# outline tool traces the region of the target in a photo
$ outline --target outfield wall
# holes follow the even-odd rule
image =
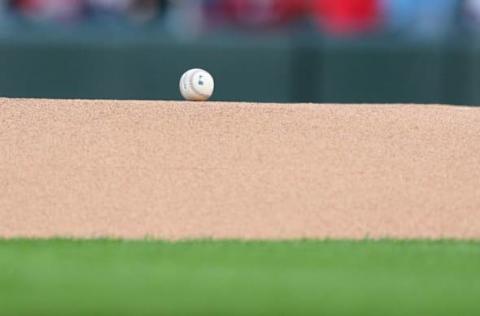
[[[0,37],[0,96],[12,97],[139,99],[178,99],[177,79],[185,69],[201,66],[210,70],[217,79],[216,100],[283,102],[428,103],[463,104],[472,105],[480,104],[480,49],[467,41],[454,41],[430,43],[410,43],[388,40],[331,41],[316,37],[262,36],[252,37],[238,36],[234,37],[216,36],[207,40],[181,41],[157,33],[137,35],[133,34],[118,36],[79,34],[50,35],[39,34]]]

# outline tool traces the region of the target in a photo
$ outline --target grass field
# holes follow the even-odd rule
[[[24,240],[0,241],[0,315],[278,315],[480,315],[480,242],[430,241],[302,241],[280,242],[199,241],[173,243],[150,241],[80,241],[58,240],[32,241]]]

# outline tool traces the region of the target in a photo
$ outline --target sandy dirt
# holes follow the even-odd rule
[[[480,108],[410,105],[285,105],[275,104],[60,100],[0,99],[0,237],[100,237],[187,239],[194,238],[338,238],[480,238]]]

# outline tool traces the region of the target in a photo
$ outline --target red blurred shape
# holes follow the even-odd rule
[[[313,11],[319,23],[329,31],[331,32],[343,34],[362,32],[374,29],[378,22],[381,13],[380,2],[379,0],[312,0],[311,3]]]

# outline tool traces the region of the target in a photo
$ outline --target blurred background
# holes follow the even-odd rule
[[[480,103],[480,37],[480,0],[0,0],[0,96],[19,97],[140,99],[179,99],[178,80],[183,72],[189,68],[200,67],[209,70],[217,80],[214,100],[290,102],[371,102],[442,103],[476,105]]]

